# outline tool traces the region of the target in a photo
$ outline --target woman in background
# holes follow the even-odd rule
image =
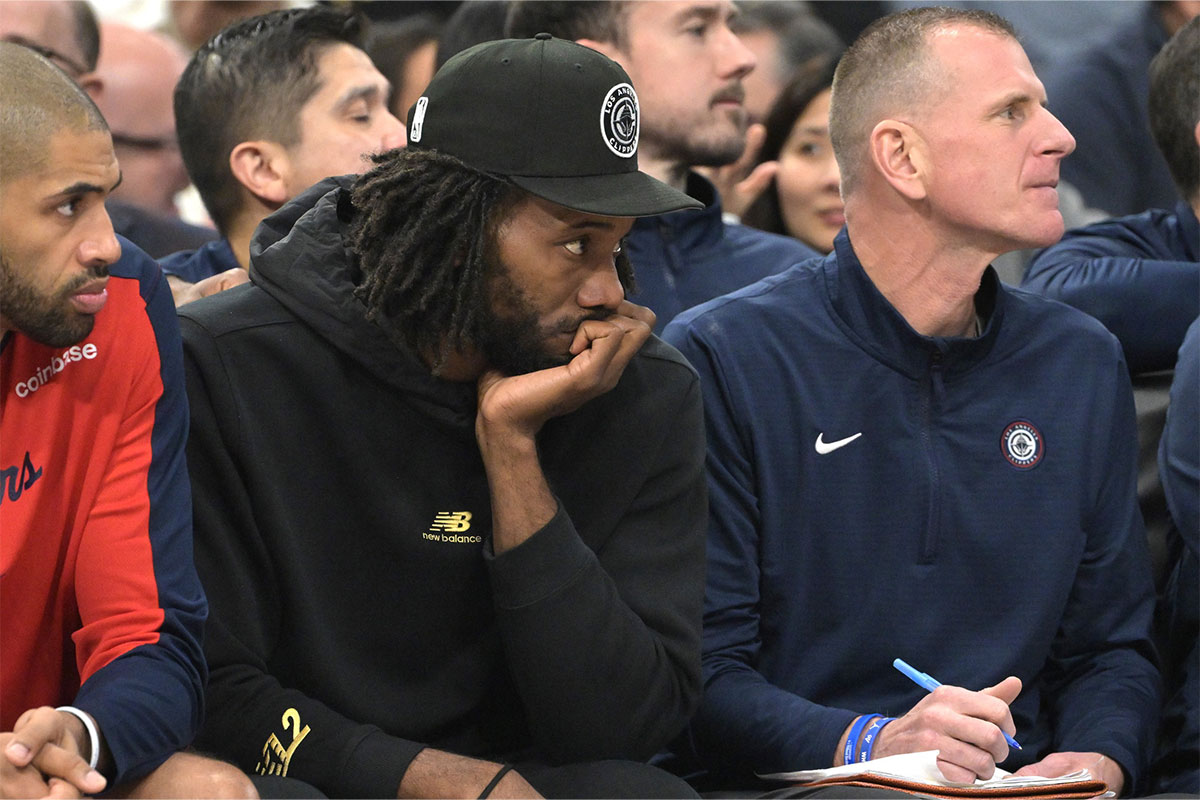
[[[758,157],[758,162],[778,160],[779,168],[775,178],[742,215],[741,223],[763,230],[797,238],[822,253],[832,251],[834,237],[844,224],[843,204],[839,192],[840,176],[830,141],[828,117],[834,63],[821,63],[802,69],[792,78],[777,98],[765,121],[766,135]]]

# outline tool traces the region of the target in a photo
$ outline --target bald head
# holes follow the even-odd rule
[[[96,98],[97,104],[112,128],[125,134],[142,138],[174,137],[173,91],[187,63],[187,55],[180,45],[162,34],[137,29],[123,24],[107,22],[101,25],[102,49],[96,72],[101,79],[103,89]]]
[[[933,104],[946,83],[943,66],[932,52],[931,41],[938,31],[966,25],[1016,40],[1016,32],[1006,20],[988,12],[955,8],[925,7],[900,12],[877,20],[867,28],[841,58],[834,77],[830,111],[830,134],[841,174],[843,196],[849,196],[860,183],[868,163],[868,143],[874,127],[884,119],[910,117]]]
[[[89,96],[61,70],[45,58],[25,47],[7,42],[0,42],[0,152],[4,152],[4,161],[0,169],[0,184],[45,167],[50,139],[60,132],[108,131],[108,125]]]

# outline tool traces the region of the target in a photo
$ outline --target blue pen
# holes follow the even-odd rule
[[[924,689],[930,692],[942,685],[940,682],[923,672],[918,671],[901,659],[896,658],[893,663],[894,667]],[[1022,749],[1018,742],[1010,735],[1001,731],[1010,746],[1018,750]]]

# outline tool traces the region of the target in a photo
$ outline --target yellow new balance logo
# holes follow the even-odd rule
[[[444,531],[461,532],[469,529],[472,517],[472,513],[468,511],[462,511],[458,512],[438,512],[431,527],[431,531]]]
[[[472,513],[468,511],[456,511],[452,512],[437,512],[429,530],[422,533],[422,538],[431,541],[446,543],[466,543],[477,544],[482,543],[483,539],[482,535],[463,535],[471,526]]]

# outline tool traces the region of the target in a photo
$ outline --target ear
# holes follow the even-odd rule
[[[910,200],[920,200],[926,196],[925,180],[929,165],[926,156],[924,140],[909,124],[886,118],[872,129],[869,140],[869,151],[875,168],[894,190]]]
[[[77,83],[89,96],[95,103],[100,104],[103,91],[103,80],[96,72],[90,72],[82,75],[77,79]]]
[[[285,149],[277,143],[268,141],[249,141],[239,143],[230,154],[230,166],[234,177],[254,195],[265,203],[277,207],[283,205],[289,197],[286,180],[290,170],[290,164]]]

